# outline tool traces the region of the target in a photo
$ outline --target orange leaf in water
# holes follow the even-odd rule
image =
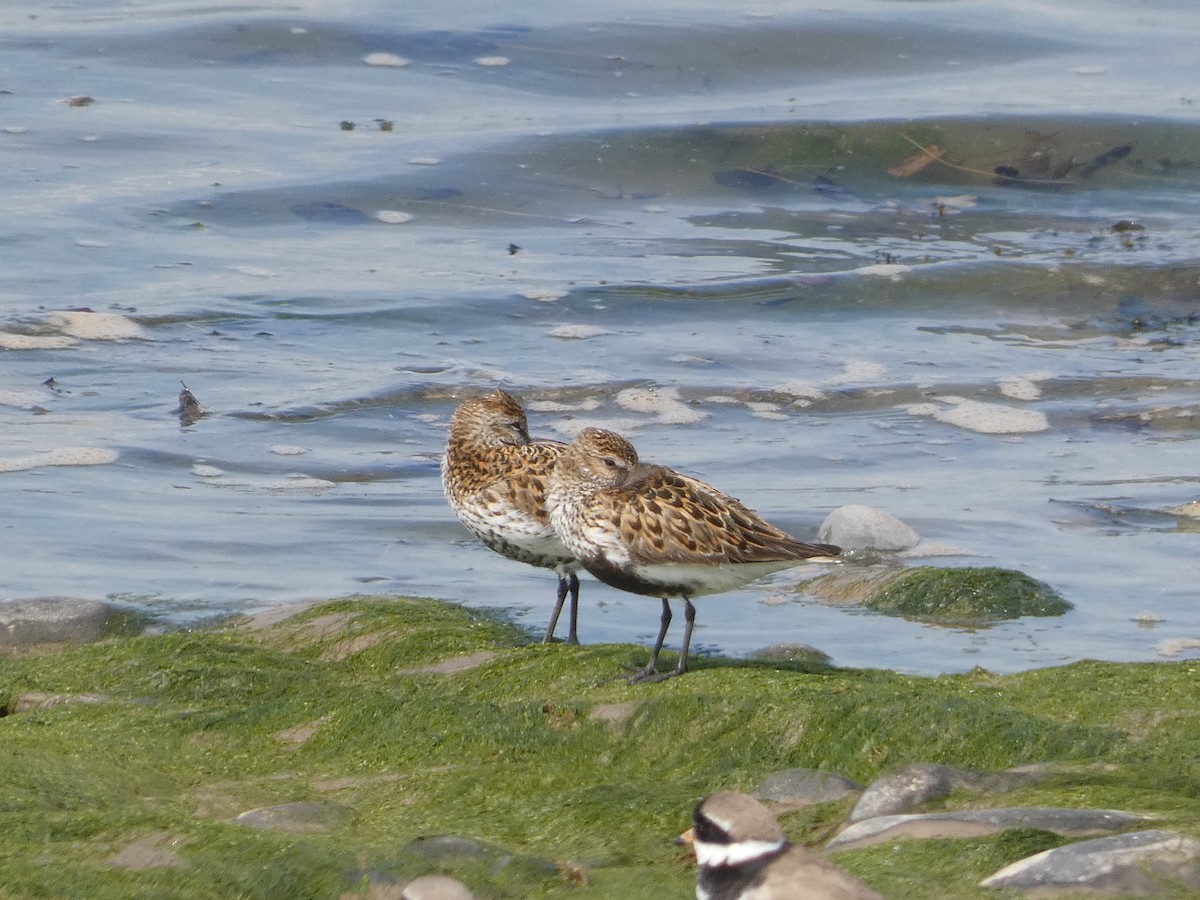
[[[916,153],[887,170],[888,174],[900,178],[908,178],[918,173],[929,165],[942,159],[947,152],[936,146],[923,147]]]

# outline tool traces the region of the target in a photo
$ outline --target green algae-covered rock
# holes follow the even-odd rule
[[[1058,616],[1073,608],[1052,587],[1018,571],[994,567],[949,568],[923,566],[908,570],[866,601],[866,606],[881,612],[938,624],[957,625],[979,625],[1026,616]]]

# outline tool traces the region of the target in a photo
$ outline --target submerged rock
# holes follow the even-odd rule
[[[1120,830],[1142,821],[1140,817],[1117,810],[1097,810],[1049,807],[1013,807],[979,810],[962,810],[937,813],[881,816],[854,823],[835,836],[826,847],[830,850],[859,848],[902,839],[967,838],[983,836],[1014,829],[1038,829],[1065,836],[1088,836]]]
[[[905,574],[906,569],[893,565],[857,566],[844,567],[802,582],[796,590],[817,597],[834,606],[862,606],[873,596]]]
[[[1191,502],[1178,506],[1170,508],[1166,511],[1172,514],[1187,517],[1200,518],[1200,501],[1191,501]]]
[[[849,566],[804,582],[796,589],[835,605],[848,606],[865,606],[880,612],[926,623],[977,627],[1025,616],[1055,616],[1064,614],[1073,607],[1052,588],[1018,571],[993,567],[949,567],[923,566],[908,568],[891,565]]]
[[[1089,840],[1041,852],[1005,867],[981,882],[980,887],[1036,891],[1040,893],[1093,892],[1126,896],[1179,896],[1182,891],[1200,891],[1200,840],[1166,830],[1150,830]]]
[[[994,567],[974,567],[952,568],[922,566],[908,570],[867,600],[866,606],[881,612],[938,624],[980,625],[1027,616],[1059,616],[1073,607],[1048,585],[1018,571]]]
[[[818,531],[818,539],[841,547],[845,550],[870,550],[892,552],[912,549],[922,538],[915,530],[882,509],[860,504],[851,504],[836,509],[827,516]]]

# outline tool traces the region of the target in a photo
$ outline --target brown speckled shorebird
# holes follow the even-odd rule
[[[454,412],[440,469],[446,497],[461,522],[489,548],[511,559],[556,571],[559,580],[555,607],[543,640],[551,641],[566,598],[570,596],[568,643],[578,644],[577,628],[579,581],[576,573],[580,567],[551,526],[545,500],[548,477],[565,445],[557,441],[530,439],[525,411],[508,392],[498,390],[466,400]]]
[[[661,466],[641,464],[635,449],[626,439],[611,431],[587,428],[561,454],[550,478],[547,500],[553,524],[566,547],[595,577],[616,588],[662,599],[660,630],[648,665],[633,680],[655,680],[686,672],[695,612],[691,598],[735,589],[761,576],[806,562],[835,562],[841,550],[833,545],[801,542],[768,523],[738,501],[703,482]],[[678,665],[672,674],[660,675],[656,664],[672,617],[668,597],[684,600],[686,623]]]
[[[698,864],[696,894],[698,900],[875,900],[883,900],[882,896],[815,851],[789,843],[772,812],[750,795],[733,792],[717,792],[701,801],[693,813],[693,828],[680,837],[680,842],[693,844]]]

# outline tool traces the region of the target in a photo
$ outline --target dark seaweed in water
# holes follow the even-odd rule
[[[1098,155],[1080,171],[1081,177],[1089,177],[1101,168],[1112,164],[1128,156],[1133,148],[1133,144],[1126,144],[1114,148]]]
[[[179,405],[176,410],[182,427],[189,427],[207,414],[187,385],[183,384],[179,397]]]

